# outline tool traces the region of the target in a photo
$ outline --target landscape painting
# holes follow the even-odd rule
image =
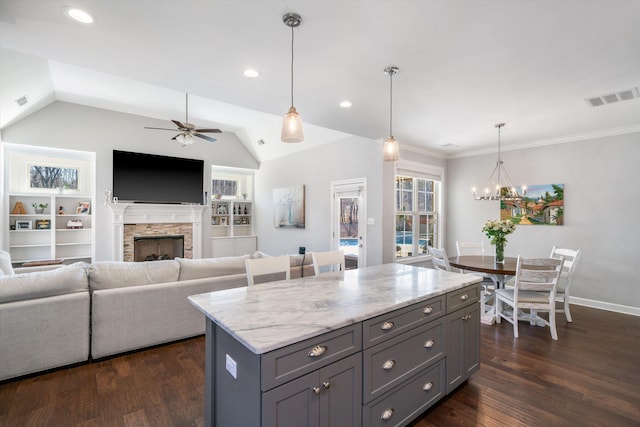
[[[501,208],[500,215],[501,219],[509,219],[519,225],[563,225],[564,221],[564,184],[545,184],[543,185],[534,185],[526,187],[522,200],[515,201],[511,200],[501,201]]]
[[[304,185],[281,188],[275,188],[273,191],[274,213],[274,226],[277,228],[305,228],[305,206],[304,195],[305,197]]]

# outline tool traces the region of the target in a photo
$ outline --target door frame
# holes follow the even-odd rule
[[[367,247],[367,177],[342,180],[331,181],[330,186],[331,214],[330,243],[331,250],[339,250],[339,205],[336,197],[338,193],[354,191],[359,191],[358,220],[358,231],[361,238],[358,253],[358,267],[363,267],[367,265],[366,261]],[[336,237],[336,231],[338,232]]]

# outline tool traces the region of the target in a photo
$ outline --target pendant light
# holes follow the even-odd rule
[[[291,105],[288,113],[284,115],[281,137],[282,142],[294,143],[301,142],[304,140],[301,117],[297,112],[293,104],[294,70],[294,28],[299,26],[302,22],[301,16],[295,13],[288,13],[283,16],[283,23],[291,28]]]
[[[399,70],[394,66],[389,66],[384,69],[384,73],[390,77],[390,106],[389,110],[390,114],[389,121],[389,136],[385,138],[383,146],[383,157],[384,161],[397,161],[399,158],[399,148],[398,144],[396,140],[393,136],[392,128],[393,96],[393,75],[397,74]]]
[[[516,201],[522,200],[523,196],[526,191],[526,187],[522,187],[522,194],[520,194],[512,184],[510,179],[504,167],[503,161],[501,159],[501,139],[500,141],[501,128],[505,126],[505,123],[499,123],[494,126],[498,129],[498,156],[495,168],[489,178],[487,185],[482,194],[478,195],[475,188],[472,189],[475,200],[493,200]]]

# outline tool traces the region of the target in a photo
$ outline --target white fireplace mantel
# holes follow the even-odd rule
[[[139,224],[178,223],[191,223],[193,227],[193,259],[202,258],[202,218],[204,210],[207,206],[199,205],[151,204],[117,203],[110,203],[109,205],[112,211],[113,247],[113,261],[123,261],[124,229],[124,224]]]

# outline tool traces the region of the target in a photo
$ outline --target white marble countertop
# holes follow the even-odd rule
[[[285,281],[280,281],[189,296],[190,302],[212,320],[256,354],[261,354],[407,306],[482,281],[478,276],[444,272],[432,269],[390,263],[357,269]]]

